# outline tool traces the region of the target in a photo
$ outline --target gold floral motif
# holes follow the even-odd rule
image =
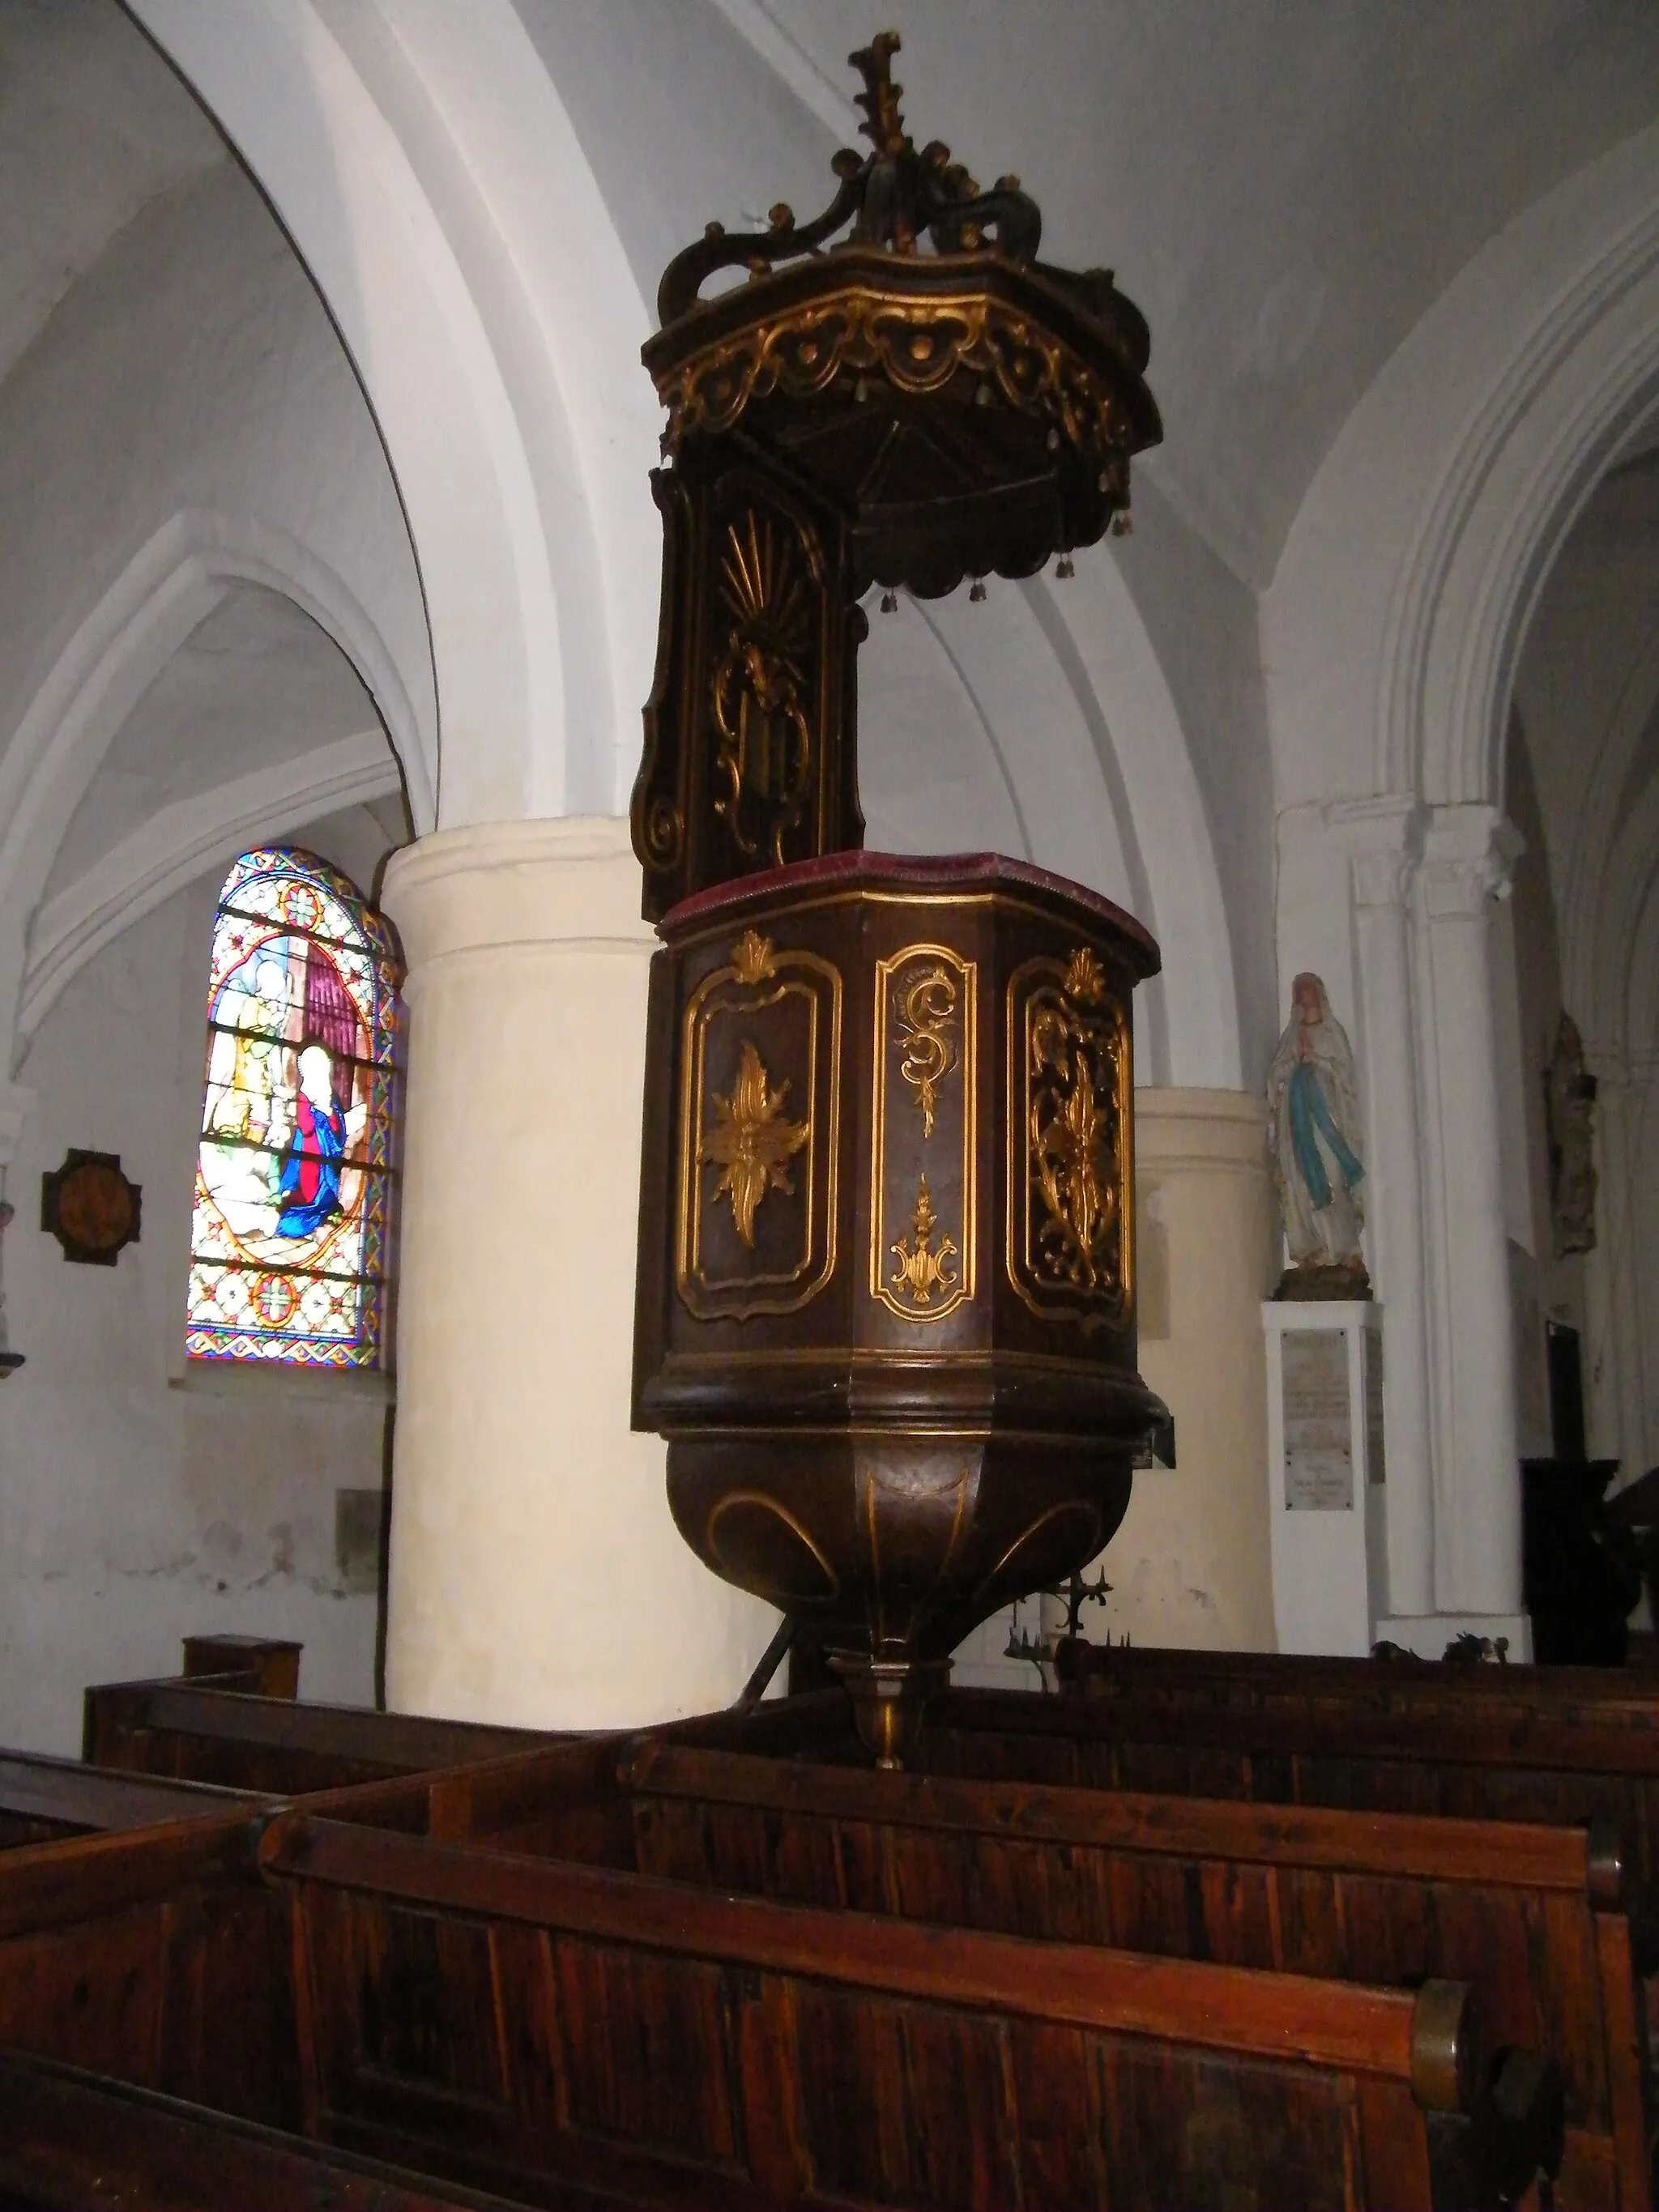
[[[750,927],[732,949],[731,961],[738,980],[745,985],[752,987],[776,974],[776,961],[771,940]]]
[[[948,1034],[955,1021],[957,998],[957,987],[944,965],[937,963],[896,994],[894,1012],[903,1050],[899,1069],[903,1080],[915,1091],[922,1116],[924,1138],[932,1138],[935,1126],[939,1087],[955,1064],[956,1051]]]
[[[678,1100],[675,1118],[676,1279],[681,1304],[698,1321],[795,1312],[817,1297],[836,1273],[842,985],[836,966],[804,950],[781,948],[755,931],[771,971],[751,985],[738,972],[743,939],[732,947],[732,959],[704,975],[688,997],[682,1014]],[[748,1085],[773,1132],[758,1139],[757,1162],[781,1134],[784,1182],[756,1179],[752,1233],[768,1189],[785,1188],[788,1198],[766,1212],[767,1236],[751,1243],[715,1224],[741,1225],[730,1182],[709,1170],[738,1151],[739,1132],[714,1101],[720,1075],[731,1072],[732,1097],[744,1104],[746,1043],[760,1062],[759,1079]],[[796,1097],[801,1099],[805,1138],[798,1141],[782,1111]],[[793,1084],[773,1085],[765,1071],[787,1066]]]
[[[947,1235],[940,1240],[936,1251],[929,1248],[939,1223],[924,1174],[920,1180],[918,1198],[911,1222],[915,1242],[914,1251],[908,1238],[902,1237],[890,1247],[896,1262],[890,1285],[921,1306],[930,1306],[936,1291],[949,1292],[959,1279],[953,1262],[958,1255],[955,1241]]]
[[[771,520],[749,512],[745,529],[729,526],[720,593],[731,620],[726,647],[712,682],[712,711],[720,741],[715,764],[727,787],[714,802],[742,853],[753,857],[764,848],[774,863],[785,863],[785,837],[801,820],[811,787],[813,762],[811,733],[805,705],[811,635],[812,593],[790,538],[775,534]]]
[[[699,1163],[718,1164],[722,1171],[710,1194],[711,1202],[729,1195],[736,1231],[745,1247],[753,1249],[755,1213],[769,1189],[793,1194],[787,1162],[807,1142],[811,1123],[792,1123],[778,1119],[789,1085],[787,1079],[773,1094],[766,1069],[751,1042],[743,1041],[739,1072],[729,1098],[712,1093],[716,1116],[715,1127],[703,1133],[699,1146]]]
[[[1097,1004],[1103,998],[1105,991],[1105,974],[1098,957],[1090,947],[1081,946],[1073,951],[1067,966],[1063,988],[1066,996],[1084,1004]]]
[[[1116,1235],[1119,1206],[1116,1146],[1116,1041],[1092,1022],[1081,1021],[1052,1000],[1030,1010],[1028,1139],[1030,1171],[1046,1216],[1038,1227],[1034,1264],[1051,1281],[1089,1291],[1116,1291],[1120,1283]]]

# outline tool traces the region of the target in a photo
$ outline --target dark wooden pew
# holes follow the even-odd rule
[[[615,1739],[571,1740],[460,1770],[392,1775],[315,1802],[315,1810],[101,1836],[0,1858],[0,2036],[131,2084],[541,2202],[627,2188],[640,2202],[1002,2202],[1006,2183],[1033,2203],[1224,2202],[1239,2174],[1263,2178],[1270,2197],[1322,2203],[1331,2142],[1348,2160],[1348,2202],[1461,2203],[1491,2200],[1494,2174],[1513,2166],[1537,2101],[1509,2127],[1480,2092],[1466,2026],[1455,2094],[1424,2094],[1428,2034],[1421,2004],[1360,1978],[1336,1985],[1015,1933],[907,1925],[762,1899],[703,1898],[628,1872],[638,1801],[664,1802],[630,1761],[655,1758],[659,1778],[734,1740],[761,1743],[775,1788],[813,1771],[778,1754],[811,1749],[819,1759],[853,1758],[844,1699],[829,1697],[655,1730],[651,1753],[623,1753]],[[946,2112],[960,2114],[963,2081],[1003,2081],[1003,2100],[945,2142]],[[820,1772],[819,1786],[862,1789],[913,1778]],[[1094,2011],[1058,2010],[1050,1983],[1093,1991]],[[725,2110],[727,2150],[683,2119]],[[274,1888],[257,1887],[248,1873],[262,1833]],[[526,1853],[554,1850],[588,1863],[537,1865]],[[1024,1722],[1056,1700],[1005,1699]],[[529,1911],[526,1870],[552,1879]],[[295,1954],[285,1908],[292,1903],[304,1941]]]
[[[558,1739],[550,1733],[261,1697],[210,1680],[163,1680],[90,1686],[84,1696],[83,1755],[100,1765],[289,1796],[405,1772],[456,1765]]]
[[[0,1751],[0,1850],[91,1832],[145,1827],[218,1811],[251,1809],[260,1801],[251,1795],[182,1782],[161,1781],[40,1754]]]
[[[324,2148],[304,2140],[9,2050],[0,2051],[0,2212],[86,2212],[86,2208],[134,2207],[134,2212],[508,2212],[507,2200],[443,2185],[402,2170]],[[615,2212],[615,2197],[564,2191],[538,2200],[547,2212]]]
[[[182,1639],[182,1679],[210,1680],[223,1686],[241,1688],[261,1697],[297,1699],[302,1644],[293,1641],[226,1633],[190,1634]]]
[[[1492,2148],[1472,2118],[1480,2075],[1474,2003],[1467,1985],[1436,1980],[1414,1993],[697,1892],[676,1882],[294,1813],[266,1832],[263,1860],[297,1905],[306,2127],[324,2140],[519,2194],[556,2182],[623,2186],[673,2203],[1109,2206],[1115,2212],[1255,2201],[1308,2208],[1422,2207],[1492,2201]]]
[[[952,1691],[939,1701],[915,1763],[932,1772],[1385,1811],[1580,1826],[1601,1818],[1621,1837],[1634,1881],[1650,1892],[1659,1872],[1659,1731],[1543,1714],[1455,1711],[1433,1716],[1279,1701],[1225,1705],[1126,1692],[1109,1698],[1027,1697],[1013,1692]]]
[[[568,1739],[568,1732],[534,1730],[312,1703],[257,1693],[252,1686],[270,1672],[264,1658],[237,1674],[202,1674],[94,1686],[83,1693],[83,1759],[108,1768],[290,1797],[398,1775],[452,1768]],[[847,1698],[838,1688],[811,1698],[738,1707],[665,1724],[659,1732],[685,1741],[793,1752],[840,1741],[848,1735]],[[186,1639],[186,1661],[228,1665],[236,1639]],[[257,1641],[256,1652],[276,1654],[276,1666],[300,1647]]]
[[[630,1747],[591,1744],[328,1801],[334,1815],[519,1853],[560,1857],[776,1900],[1344,1980],[1410,1986],[1432,1976],[1474,1982],[1495,2044],[1537,2048],[1559,2062],[1571,2126],[1559,2197],[1563,2205],[1645,2205],[1646,2146],[1628,1934],[1621,1912],[1616,1850],[1582,1832],[945,1780],[690,1748],[653,1734]]]
[[[1659,1730],[1659,1681],[1640,1673],[1607,1668],[1425,1662],[1408,1655],[1389,1659],[1213,1651],[1147,1646],[1097,1646],[1080,1638],[1062,1638],[1054,1662],[1062,1688],[1098,1697],[1129,1692],[1144,1700],[1162,1694],[1182,1703],[1333,1705],[1425,1717],[1467,1711],[1547,1714],[1562,1720]]]
[[[640,1871],[716,1888],[1034,1936],[1367,1982],[1413,1985],[1430,1977],[1466,1978],[1476,1986],[1492,2042],[1546,2051],[1562,2068],[1570,2131],[1559,2192],[1561,2204],[1646,2205],[1646,2141],[1628,1933],[1622,1913],[1616,1850],[1585,1832],[947,1780],[694,1752],[647,1741],[624,1759],[619,1781],[630,1802],[632,1862]],[[574,1821],[556,1841],[573,1849]]]
[[[290,1931],[284,1902],[257,1877],[258,1820],[240,1808],[182,1821],[24,1846],[0,1854],[0,2043],[272,2125],[294,2125],[299,2114],[295,2031],[291,1997]]]

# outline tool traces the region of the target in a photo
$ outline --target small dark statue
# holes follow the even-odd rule
[[[1605,1500],[1605,1492],[1619,1464],[1615,1460],[1523,1460],[1523,1597],[1533,1624],[1534,1656],[1540,1664],[1624,1666],[1628,1655],[1627,1616],[1642,1593],[1641,1555],[1635,1534]]]
[[[1595,1249],[1597,1175],[1594,1162],[1594,1118],[1597,1087],[1595,1077],[1586,1070],[1583,1042],[1574,1020],[1563,1010],[1545,1079],[1553,1248],[1559,1258]]]

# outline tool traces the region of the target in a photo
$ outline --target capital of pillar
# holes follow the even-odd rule
[[[1359,799],[1331,802],[1325,810],[1327,819],[1349,854],[1355,903],[1360,909],[1403,907],[1422,855],[1427,811],[1414,793],[1382,793]]]
[[[773,1632],[770,1611],[712,1577],[682,1542],[668,1510],[661,1441],[630,1431],[630,1378],[647,973],[655,936],[639,917],[640,876],[624,821],[592,817],[451,829],[418,841],[389,866],[384,896],[408,957],[410,1023],[398,1281],[398,1383],[386,1650],[387,1697],[397,1708],[544,1726],[621,1726],[730,1701]]]
[[[491,823],[439,830],[395,854],[387,867],[382,901],[399,929],[408,971],[404,998],[416,1005],[438,967],[543,953],[562,945],[648,960],[657,939],[640,915],[640,877],[625,819],[584,817]]]
[[[1498,808],[1480,801],[1437,806],[1429,811],[1424,833],[1420,874],[1425,912],[1431,921],[1483,916],[1492,898],[1508,894],[1516,864],[1525,849],[1524,839]]]

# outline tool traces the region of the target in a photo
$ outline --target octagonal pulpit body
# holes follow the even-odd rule
[[[1159,965],[1147,933],[1106,900],[1031,866],[991,854],[920,860],[850,851],[752,876],[684,900],[664,917],[651,981],[635,1343],[635,1423],[667,1437],[669,1500],[682,1534],[716,1574],[811,1620],[852,1692],[867,1742],[891,1762],[963,1636],[1012,1598],[1055,1582],[1096,1555],[1122,1519],[1134,1463],[1163,1408],[1137,1374],[1133,1285],[1132,988]]]

